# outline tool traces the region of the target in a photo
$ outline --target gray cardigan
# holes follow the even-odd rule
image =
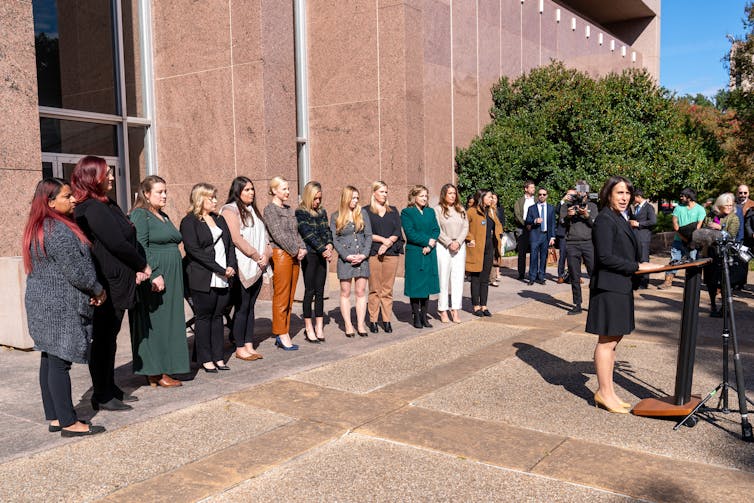
[[[89,298],[100,294],[103,288],[98,282],[89,247],[82,243],[67,226],[52,219],[46,219],[43,224],[45,257],[39,250],[31,250],[33,269],[27,279],[25,302],[29,332],[35,343],[35,349],[49,353],[67,361],[78,363],[87,363],[92,335],[92,318],[94,309],[89,303]]]
[[[349,279],[359,277],[369,277],[369,258],[372,241],[372,237],[371,222],[368,213],[362,208],[356,208],[362,211],[362,217],[364,221],[364,229],[360,232],[354,232],[355,228],[351,221],[342,229],[339,235],[336,230],[336,221],[340,212],[336,212],[332,215],[330,226],[333,239],[333,246],[338,254],[337,271],[338,279]],[[349,255],[356,255],[361,253],[368,258],[356,266],[344,260]]]

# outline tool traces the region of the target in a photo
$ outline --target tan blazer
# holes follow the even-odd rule
[[[502,225],[495,214],[488,215],[486,217],[478,207],[468,209],[467,214],[469,225],[469,230],[466,239],[466,272],[480,272],[483,268],[484,252],[487,233],[487,220],[492,219],[495,224],[495,230],[494,257],[499,257],[499,241],[498,237],[502,230]],[[475,241],[475,247],[469,247],[468,244],[471,240]]]

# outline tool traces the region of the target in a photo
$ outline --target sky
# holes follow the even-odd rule
[[[728,84],[728,72],[722,59],[729,52],[730,44],[725,35],[730,34],[740,36],[744,33],[742,22],[744,15],[744,8],[749,0],[661,0],[661,20],[660,81],[661,85],[680,95],[700,93],[710,97]]]

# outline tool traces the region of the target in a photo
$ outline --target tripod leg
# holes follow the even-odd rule
[[[706,396],[690,413],[683,418],[674,426],[673,430],[676,431],[685,423],[700,409],[705,405],[705,403],[715,396],[720,389],[723,388],[725,383],[721,383]]]

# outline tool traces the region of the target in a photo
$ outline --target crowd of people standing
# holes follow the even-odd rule
[[[472,314],[479,317],[492,316],[487,305],[490,285],[495,286],[505,220],[490,189],[477,190],[466,209],[460,203],[458,189],[450,183],[442,186],[437,207],[429,208],[430,193],[424,185],[411,186],[401,212],[388,201],[388,187],[383,181],[374,182],[367,202],[353,185],[342,188],[337,209],[329,218],[322,204],[322,185],[313,181],[305,185],[298,208],[291,206],[288,180],[274,176],[267,185],[271,201],[260,213],[254,183],[243,175],[232,180],[225,204],[219,206],[216,186],[198,182],[191,190],[188,210],[177,227],[165,211],[168,195],[167,181],[156,175],[146,177],[139,186],[136,200],[128,216],[108,196],[114,177],[103,158],[87,155],[76,164],[69,181],[48,178],[38,183],[24,235],[24,261],[28,276],[26,302],[31,337],[42,354],[39,380],[49,429],[67,436],[93,435],[105,429],[77,419],[72,403],[69,373],[72,363],[88,363],[93,389],[91,404],[94,410],[128,411],[139,398],[122,390],[115,382],[114,371],[117,336],[128,309],[134,373],[143,376],[149,386],[171,388],[184,385],[174,376],[190,373],[190,354],[206,374],[230,370],[224,350],[224,316],[233,308],[231,336],[238,361],[262,360],[258,347],[267,336],[255,329],[255,305],[264,281],[272,284],[272,334],[277,348],[296,352],[290,327],[298,275],[303,274],[305,290],[303,298],[304,342],[324,344],[324,298],[328,269],[334,260],[340,287],[340,313],[346,338],[392,331],[394,284],[401,254],[405,254],[404,294],[410,301],[413,328],[429,328],[428,297],[439,293],[438,318],[443,323],[459,323],[464,279],[470,279]],[[610,214],[601,220],[595,205],[583,198],[589,190],[581,180],[555,208],[547,202],[548,191],[527,181],[524,197],[517,201],[513,212],[518,225],[519,279],[544,284],[548,250],[559,237],[569,270],[574,299],[573,315],[581,312],[581,265],[592,277],[587,330],[600,335],[594,359],[601,382],[595,400],[616,411],[621,406],[607,380],[618,338],[633,330],[633,303],[624,302],[633,282],[625,280],[638,269],[648,269],[648,242],[641,231],[651,229],[653,217],[639,218],[645,199],[626,179],[618,177],[602,190]],[[715,212],[709,216],[673,215],[681,241],[672,248],[682,252],[686,243],[679,229],[691,222],[754,239],[754,210],[742,227],[731,194],[723,194],[715,204]],[[184,299],[188,300],[195,315],[193,352],[187,346]],[[618,261],[615,246],[632,251]],[[682,201],[695,202],[695,194],[684,191]],[[351,291],[355,294],[355,325],[351,315]],[[531,250],[529,273],[525,276],[525,256]],[[617,231],[629,228],[630,240]],[[712,271],[707,284],[715,285]],[[559,282],[564,277],[559,263]]]

